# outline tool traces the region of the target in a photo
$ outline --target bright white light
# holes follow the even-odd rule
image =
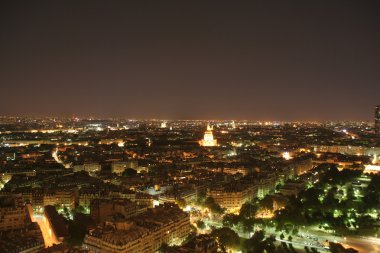
[[[380,172],[380,166],[378,165],[365,165],[365,171],[363,172]]]
[[[282,156],[285,160],[289,160],[292,159],[292,158],[289,152],[284,152],[283,151]]]
[[[153,200],[153,207],[158,206],[159,206],[159,201],[157,200]]]
[[[373,154],[372,164],[376,164],[377,162],[377,157],[375,153],[374,156]]]

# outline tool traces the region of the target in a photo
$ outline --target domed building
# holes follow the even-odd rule
[[[207,147],[218,146],[217,141],[213,136],[213,127],[211,127],[208,123],[207,128],[207,129],[204,134],[204,138],[203,139],[199,141],[199,144],[202,146]]]

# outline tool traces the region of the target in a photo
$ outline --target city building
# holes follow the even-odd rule
[[[31,227],[25,228],[21,230],[11,231],[7,233],[0,233],[0,252],[5,253],[38,253],[42,251],[45,247],[44,242],[41,231],[40,232],[39,228],[36,224]]]
[[[73,170],[75,172],[81,171],[85,171],[89,173],[93,173],[97,172],[101,170],[101,165],[97,163],[85,163],[82,165],[74,165]]]
[[[90,208],[90,205],[93,200],[99,198],[100,194],[100,193],[98,189],[88,188],[81,188],[79,191],[78,202],[80,207],[81,206],[86,208]]]
[[[209,147],[218,146],[217,141],[218,140],[214,139],[213,132],[213,127],[208,124],[207,127],[207,129],[204,134],[204,138],[201,140],[199,142],[200,145],[205,147]]]
[[[256,185],[252,185],[236,183],[230,183],[232,184],[221,185],[212,187],[207,190],[206,197],[212,197],[222,208],[226,208],[229,212],[233,212],[239,210],[244,203],[251,201],[257,196],[258,189]]]
[[[115,222],[109,222],[105,225],[94,229],[91,229],[84,239],[84,248],[91,250],[96,253],[106,252],[123,253],[148,253],[158,251],[163,244],[172,245],[176,245],[181,244],[190,232],[190,219],[188,214],[175,205],[167,204],[150,209],[145,212],[132,218]]]
[[[118,175],[122,175],[122,174],[127,168],[131,168],[137,170],[138,168],[138,164],[137,160],[133,159],[131,159],[127,161],[121,161],[112,163],[111,168],[112,173],[114,173]]]
[[[119,199],[96,199],[91,202],[90,211],[92,219],[97,223],[103,223],[120,217],[126,219],[137,215],[146,211],[148,206],[141,206],[127,199],[117,198]]]
[[[269,173],[271,174],[267,174],[256,182],[258,187],[258,190],[257,197],[261,199],[265,197],[265,196],[273,191],[274,191],[276,184],[277,179],[275,174],[273,173]]]
[[[25,205],[21,195],[11,195],[7,196],[0,196],[0,252],[4,252],[36,253],[43,249],[45,245],[41,231],[37,223],[31,221],[31,216],[32,210],[29,214],[30,205]]]
[[[25,202],[31,203],[36,210],[42,210],[44,206],[51,205],[57,205],[64,206],[70,208],[74,208],[77,196],[77,191],[76,187],[70,188],[64,188],[66,187],[58,188],[54,189],[28,189],[17,191],[22,197]]]
[[[26,225],[26,220],[27,214],[25,206],[21,197],[13,196],[0,196],[0,231],[15,230],[24,228]]]
[[[293,196],[297,197],[299,193],[303,190],[305,185],[304,182],[300,181],[289,181],[280,189],[280,193],[285,196]]]

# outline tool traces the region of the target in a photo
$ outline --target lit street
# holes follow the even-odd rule
[[[44,215],[39,215],[35,214],[33,217],[35,222],[37,222],[41,230],[44,240],[45,243],[45,247],[48,247],[53,245],[54,244],[59,244],[59,242],[57,241],[52,233],[51,229],[48,222],[46,220]]]

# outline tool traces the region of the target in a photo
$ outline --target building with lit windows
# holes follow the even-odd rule
[[[215,202],[219,204],[222,208],[226,208],[230,212],[234,211],[239,210],[244,203],[252,201],[257,195],[258,189],[256,185],[232,184],[228,184],[226,185],[216,186],[208,189],[206,195],[213,198]]]
[[[3,196],[5,197],[0,197],[0,231],[5,231],[10,230],[21,229],[25,227],[26,221],[26,210],[21,197],[7,197]]]
[[[148,207],[144,206],[140,206],[133,202],[127,199],[96,199],[92,201],[90,208],[91,210],[91,216],[94,221],[98,223],[103,223],[106,221],[112,220],[115,216],[120,216],[124,218],[129,218],[137,215],[146,211]]]
[[[275,190],[276,182],[277,179],[274,173],[269,173],[264,177],[262,178],[257,181],[258,188],[257,197],[261,199],[265,197],[265,196]]]
[[[133,159],[129,159],[131,160],[125,161],[116,162],[112,163],[111,167],[112,173],[114,173],[118,175],[121,175],[127,168],[131,168],[137,170],[138,166],[138,164],[137,160]]]
[[[85,171],[91,173],[99,172],[101,169],[101,165],[97,163],[85,163],[82,165],[74,165],[73,170],[74,172]]]
[[[107,222],[107,225],[101,226],[95,229],[91,229],[84,239],[84,248],[92,251],[96,253],[104,252],[125,253],[148,253],[158,251],[163,244],[172,245],[180,245],[190,233],[190,219],[189,214],[181,210],[178,206],[167,204],[150,209],[146,212],[131,218],[123,220],[119,220],[114,222]]]

